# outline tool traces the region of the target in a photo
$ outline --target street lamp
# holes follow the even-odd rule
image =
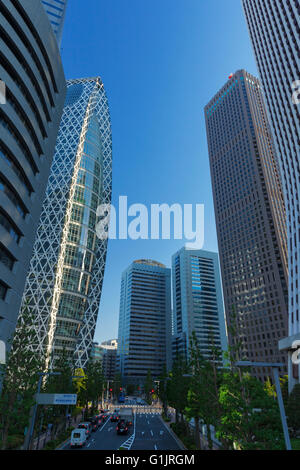
[[[292,450],[291,445],[288,429],[285,411],[282,395],[279,378],[279,368],[284,366],[284,364],[278,363],[250,362],[252,361],[239,361],[235,363],[235,366],[240,367],[268,367],[272,368],[279,407],[283,431],[285,440],[286,450]]]

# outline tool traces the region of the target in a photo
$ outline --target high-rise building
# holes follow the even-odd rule
[[[106,381],[113,381],[117,371],[116,369],[117,359],[117,339],[105,341],[99,344],[95,342],[92,347],[91,356],[92,360],[96,362],[99,361],[102,363],[103,376]]]
[[[118,345],[118,358],[120,370],[124,383],[143,383],[150,369],[153,378],[161,376],[165,368],[170,369],[171,353],[171,271],[162,264],[155,261],[142,259],[132,263],[122,275],[121,288]]]
[[[23,301],[34,315],[39,341],[35,348],[37,351],[46,350],[48,359],[64,348],[71,355],[75,355],[77,367],[85,367],[90,356],[99,308],[106,259],[107,241],[98,238],[96,232],[97,217],[96,212],[99,204],[109,204],[111,199],[112,171],[112,144],[110,118],[107,98],[101,78],[87,78],[67,81],[67,94],[45,198],[25,289]]]
[[[68,0],[41,0],[50,22],[60,48],[60,44],[61,45],[63,29],[66,12],[67,4]]]
[[[226,327],[220,275],[218,253],[183,248],[172,256],[172,279],[173,301],[173,328],[172,355],[173,361],[179,356],[189,359],[190,355],[190,342],[194,332],[202,356],[207,359],[212,359],[212,346],[219,351],[219,358],[215,360],[221,367],[224,363],[223,354],[228,348]]]
[[[244,70],[238,70],[211,100],[205,108],[205,115],[217,230],[227,326],[234,326],[237,330],[236,339],[241,342],[240,358],[254,361],[281,362],[286,358],[278,349],[278,340],[286,335],[288,323],[287,306],[287,251],[284,201],[278,163],[265,107],[261,86],[259,80]],[[256,377],[264,381],[271,371],[260,368],[253,370]],[[235,341],[229,330],[229,341],[232,345]],[[280,372],[286,374],[286,366]]]
[[[0,79],[6,90],[6,102],[0,105],[0,340],[9,344],[14,333],[33,246],[54,151],[56,139],[65,98],[66,88],[64,73],[57,44],[40,0],[0,0],[0,35],[1,39],[0,62]]]
[[[280,166],[284,192],[287,220],[287,230],[289,269],[289,336],[280,342],[280,349],[289,351],[289,367],[290,391],[299,379],[300,375],[299,366],[291,362],[292,352],[291,348],[295,340],[300,341],[300,156],[300,56],[299,52],[300,32],[300,7],[299,0],[282,0],[278,1],[264,0],[242,0],[262,84],[264,90]]]

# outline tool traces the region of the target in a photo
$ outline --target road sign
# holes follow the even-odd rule
[[[36,400],[37,404],[42,405],[76,405],[77,401],[77,394],[37,394],[36,396]]]

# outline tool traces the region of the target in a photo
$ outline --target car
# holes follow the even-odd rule
[[[116,426],[117,434],[127,434],[128,432],[128,427],[125,422],[124,420],[120,420],[118,423],[117,428]]]
[[[86,443],[87,439],[86,430],[82,428],[77,428],[73,430],[71,434],[70,445],[72,448],[79,447],[83,447]]]
[[[113,413],[110,419],[112,422],[115,422],[119,420],[119,418],[118,414],[114,413],[114,415]]]
[[[102,420],[100,419],[96,416],[93,417],[88,419],[88,423],[89,422],[91,423],[92,431],[93,432],[95,432],[98,428],[101,423]]]
[[[86,434],[87,438],[91,438],[92,426],[90,422],[83,422],[81,423],[76,427],[79,429],[84,429],[86,430]]]

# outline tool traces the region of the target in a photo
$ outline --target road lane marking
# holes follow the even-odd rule
[[[154,449],[157,450],[157,445],[154,445]]]
[[[153,438],[153,433],[151,429],[150,432]]]

